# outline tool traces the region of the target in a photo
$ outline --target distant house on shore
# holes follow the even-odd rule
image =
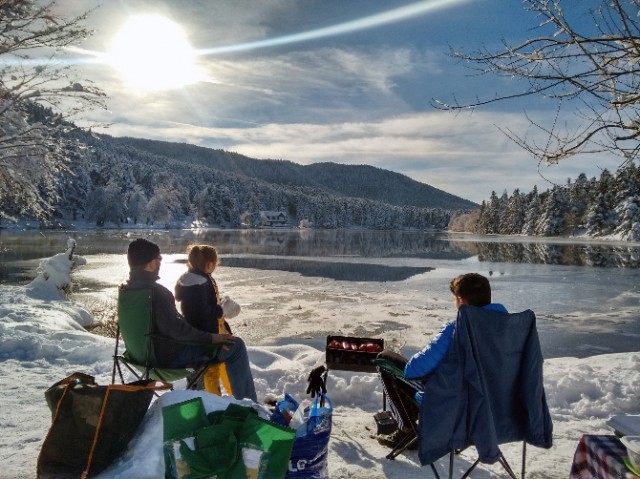
[[[288,219],[286,213],[279,211],[260,211],[260,225],[272,227],[273,226],[286,226]]]

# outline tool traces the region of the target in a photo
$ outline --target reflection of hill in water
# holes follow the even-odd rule
[[[208,229],[190,231],[172,230],[143,230],[137,231],[115,230],[63,232],[50,230],[43,235],[36,231],[18,232],[0,229],[0,283],[17,273],[6,264],[52,256],[65,250],[68,237],[77,240],[76,255],[105,254],[125,255],[130,241],[138,237],[145,237],[159,244],[162,252],[168,254],[184,253],[189,244],[202,243],[214,245],[221,255],[289,256],[319,258],[350,256],[365,258],[415,258],[441,260],[461,260],[475,255],[482,261],[634,268],[640,267],[640,245],[596,245],[585,243],[564,244],[544,243],[518,243],[451,240],[448,234],[411,231],[297,230],[254,229],[246,230]]]
[[[220,254],[247,254],[312,257],[354,256],[370,258],[383,257],[412,257],[440,259],[463,259],[472,255],[457,244],[448,240],[446,235],[420,232],[388,231],[318,230],[281,230],[259,229],[238,230],[210,229],[190,231],[173,230],[163,231],[158,230],[133,232],[122,231],[68,232],[50,231],[45,237],[36,232],[19,233],[0,229],[0,262],[49,257],[65,250],[67,238],[74,238],[77,242],[76,253],[81,255],[94,254],[125,254],[130,240],[139,237],[144,237],[157,243],[164,254],[184,253],[188,244],[203,243],[214,245]]]
[[[275,270],[295,272],[307,277],[318,277],[348,281],[374,281],[378,282],[393,281],[402,281],[416,275],[431,271],[434,268],[424,267],[391,266],[370,264],[313,261],[276,258],[250,258],[224,257],[224,267],[253,268],[263,270]]]
[[[430,233],[397,231],[312,230],[278,231],[274,230],[243,230],[237,243],[223,241],[216,244],[225,244],[223,252],[230,253],[271,254],[289,256],[331,257],[338,256],[355,256],[367,258],[394,257],[411,257],[458,260],[470,257],[472,255],[455,243],[448,241],[447,235]]]
[[[467,250],[471,253],[477,255],[480,261],[487,262],[501,262],[587,266],[603,267],[636,268],[640,267],[640,247],[574,244],[512,243],[467,243]]]

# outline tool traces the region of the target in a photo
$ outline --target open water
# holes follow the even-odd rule
[[[76,239],[76,254],[93,258],[89,265],[105,271],[101,278],[87,279],[73,286],[78,290],[98,292],[111,287],[124,277],[122,259],[131,240],[142,235],[159,244],[163,254],[183,253],[190,243],[205,243],[215,245],[225,267],[286,271],[321,279],[356,282],[369,281],[393,283],[428,277],[427,284],[446,283],[455,275],[474,270],[490,277],[495,299],[508,305],[512,310],[533,309],[539,318],[538,327],[546,356],[586,356],[604,352],[640,351],[640,244],[572,239],[489,237],[420,232],[329,230],[287,230],[281,229],[241,230],[210,229],[183,231],[125,231],[121,230],[22,232],[0,229],[0,284],[25,284],[33,278],[40,259],[65,251],[68,238]]]

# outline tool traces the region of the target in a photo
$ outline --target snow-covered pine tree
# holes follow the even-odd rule
[[[85,213],[86,219],[95,221],[96,226],[104,226],[108,221],[119,227],[123,221],[125,216],[124,212],[125,210],[124,201],[121,190],[115,182],[110,182],[109,185],[96,187],[90,192],[87,198],[87,207]]]
[[[573,184],[570,179],[567,184],[568,194],[568,208],[564,219],[567,232],[573,235],[577,234],[584,226],[583,219],[590,200],[590,192],[596,180],[590,182],[584,173],[581,173]]]
[[[607,235],[612,233],[616,225],[617,215],[615,209],[615,205],[614,178],[608,170],[604,169],[601,174],[596,189],[586,212],[586,221],[585,225],[587,234],[594,236]]]
[[[525,200],[524,195],[521,194],[519,189],[515,189],[511,197],[507,200],[507,204],[501,216],[498,229],[500,234],[508,234],[506,235],[520,234],[524,225],[525,209]]]
[[[540,198],[536,185],[535,184],[532,190],[527,196],[524,203],[526,208],[524,218],[524,223],[522,229],[522,235],[534,235],[536,230],[537,222],[541,207]]]
[[[491,196],[488,202],[482,204],[480,210],[480,217],[478,223],[478,232],[485,234],[497,234],[501,215],[503,208],[501,198],[498,197],[495,191],[492,191]]]
[[[555,186],[550,190],[545,192],[540,209],[540,215],[536,225],[535,234],[545,236],[554,236],[561,235],[564,231],[565,227],[564,220],[567,209],[567,201],[565,188],[561,186]]]
[[[640,170],[633,164],[618,172],[614,180],[615,186],[615,215],[617,219],[617,224],[612,234],[619,236],[621,239],[635,241],[640,241]]]
[[[135,224],[138,224],[138,221],[143,220],[145,217],[148,201],[147,196],[143,189],[139,184],[135,184],[132,190],[128,194],[126,204],[126,217]]]

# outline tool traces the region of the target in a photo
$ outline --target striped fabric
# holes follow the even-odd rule
[[[626,455],[626,450],[623,444],[613,435],[583,435],[579,442],[575,453],[570,475],[570,479],[640,479],[639,476],[634,475],[626,466],[624,462]]]

